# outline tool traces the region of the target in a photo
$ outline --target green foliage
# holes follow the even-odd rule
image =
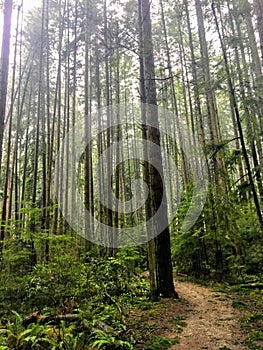
[[[93,348],[97,347],[99,349],[111,350],[118,349],[125,349],[123,350],[133,349],[133,345],[130,342],[121,340],[120,339],[116,339],[116,337],[102,330],[97,330],[96,329],[94,337],[95,339],[92,344]]]
[[[27,287],[27,293],[33,309],[35,308],[42,309],[47,305],[54,307],[62,307],[65,301],[70,299],[73,301],[85,297],[89,297],[95,293],[94,286],[87,279],[87,273],[88,267],[84,263],[76,261],[73,257],[65,256],[66,257],[61,257],[55,261],[46,265],[37,265],[30,275],[30,280]]]
[[[183,330],[184,329],[182,328],[187,326],[187,322],[183,321],[186,319],[184,316],[176,316],[178,317],[173,317],[172,321],[176,326],[175,332],[176,331],[178,333],[182,333]]]
[[[248,348],[248,349],[257,350],[262,350],[262,346],[257,344],[256,342],[259,341],[262,343],[263,339],[263,332],[261,331],[251,331],[249,335],[243,342]]]
[[[125,317],[130,306],[139,304],[148,299],[149,289],[145,280],[140,277],[141,256],[136,249],[119,250],[115,256],[103,258],[91,253],[81,258],[75,256],[78,247],[72,243],[72,237],[66,235],[62,236],[56,235],[49,242],[52,253],[52,260],[45,264],[39,263],[31,269],[30,264],[30,245],[25,246],[25,252],[19,252],[20,240],[15,239],[7,243],[8,248],[5,254],[5,267],[0,274],[1,280],[6,282],[0,285],[2,326],[0,341],[1,346],[8,347],[10,342],[12,349],[74,349],[78,350],[89,349],[93,346],[102,349],[133,349],[133,339],[126,334]],[[22,320],[36,310],[42,316],[73,313],[79,316],[79,321],[68,323],[61,321],[57,324],[42,323],[41,318],[35,323],[24,326]],[[21,268],[20,264],[24,262],[27,258],[29,268]],[[15,260],[12,255],[13,251],[18,252]],[[9,313],[12,309],[17,311]]]
[[[62,321],[59,325],[55,326],[51,325],[43,325],[38,323],[34,324],[30,324],[27,328],[24,328],[23,323],[23,318],[18,313],[14,312],[15,320],[8,323],[7,328],[1,330],[1,344],[4,349],[25,350],[38,349],[63,350],[61,349],[72,350],[80,350],[87,349],[87,335],[83,332],[78,331],[74,325],[66,326],[65,322]]]
[[[258,350],[262,349],[261,344],[260,346],[258,342],[262,343],[263,339],[263,334],[262,330],[263,324],[263,314],[258,312],[254,313],[250,313],[247,317],[240,320],[241,324],[241,327],[247,331],[248,332],[248,336],[244,341],[243,343],[250,349],[254,350]]]
[[[254,208],[252,199],[246,196],[246,203],[240,202],[240,193],[235,190],[227,195],[219,188],[210,184],[208,198],[203,211],[203,216],[200,216],[195,225],[190,231],[182,231],[180,225],[188,210],[191,199],[191,186],[185,191],[184,200],[178,211],[176,225],[174,225],[175,231],[171,237],[172,245],[172,257],[177,271],[185,274],[194,276],[195,278],[224,280],[234,282],[244,282],[251,279],[251,275],[256,276],[258,280],[262,274],[263,268],[262,235]]]
[[[232,300],[232,306],[239,309],[245,309],[247,306],[243,301],[235,298]]]
[[[171,339],[164,337],[157,337],[153,339],[150,344],[148,344],[145,348],[145,350],[165,350],[169,349],[172,345],[177,344],[179,344],[179,339],[177,338]]]
[[[85,74],[91,91],[89,105],[92,111],[106,102],[105,88],[109,88],[113,100],[136,101],[136,81],[140,80],[137,58],[140,44],[133,40],[138,37],[136,1],[123,1],[121,20],[117,10],[109,7],[103,22],[103,6],[98,2],[66,2],[50,1],[46,8],[49,15],[42,16],[41,10],[34,10],[22,26],[24,32],[18,35],[21,55],[17,57],[17,71],[24,66],[23,79],[18,73],[14,83],[14,91],[19,91],[14,105],[8,88],[14,120],[10,117],[10,132],[13,155],[5,154],[8,147],[4,146],[0,194],[2,202],[5,181],[11,191],[11,216],[20,219],[4,222],[5,236],[0,275],[0,314],[3,325],[1,336],[2,347],[28,348],[85,349],[86,345],[104,349],[131,348],[132,342],[127,334],[125,319],[131,307],[155,312],[149,298],[148,282],[140,276],[141,268],[146,269],[146,247],[122,249],[118,251],[96,247],[89,250],[66,226],[60,216],[53,215],[58,205],[44,206],[52,200],[47,191],[53,172],[54,158],[57,147],[71,123],[67,117],[74,114],[76,121],[80,119],[86,103],[83,78]],[[181,230],[187,212],[190,207],[195,185],[185,183],[194,178],[192,161],[182,156],[180,149],[183,145],[169,137],[163,137],[163,154],[169,151],[174,158],[177,168],[176,181],[187,174],[178,212],[171,226],[172,259],[177,271],[203,280],[214,279],[235,283],[261,280],[263,271],[262,228],[259,227],[250,184],[247,178],[243,151],[239,148],[240,136],[232,119],[234,109],[229,98],[226,69],[217,42],[211,39],[207,46],[210,72],[206,72],[202,52],[205,47],[205,42],[200,46],[201,29],[187,25],[187,2],[166,1],[163,5],[165,26],[155,16],[152,24],[153,30],[157,95],[158,103],[174,110],[178,103],[178,118],[187,129],[192,143],[192,132],[199,137],[209,164],[209,189],[206,203],[196,203],[205,208],[192,229],[186,232]],[[249,19],[253,20],[252,1],[242,0],[222,7],[219,27],[225,30],[223,37],[228,53],[230,73],[233,81],[245,139],[257,191],[260,195],[260,170],[255,161],[262,156],[260,126],[262,90],[257,81],[256,49],[247,24]],[[142,175],[145,164],[140,160],[133,158],[121,163],[119,169],[124,181],[120,184],[127,200],[132,197],[131,183]],[[55,326],[38,323],[23,327],[22,319],[36,310],[42,315],[76,313],[81,321],[70,325],[64,322]],[[98,164],[99,149],[105,150],[109,141],[113,144],[119,137],[117,131],[113,128],[102,133],[100,139],[93,138],[92,158],[93,172]],[[255,314],[241,324],[249,329],[249,346],[262,336],[257,326],[262,320]],[[118,213],[119,227],[145,221],[144,209],[124,215]],[[141,137],[141,126],[132,126],[127,108],[127,122],[121,130],[128,145],[134,136]],[[208,38],[214,29],[209,1],[201,1]],[[78,188],[81,194],[87,178],[84,152],[79,165]],[[233,299],[232,305],[241,309],[248,306],[241,296],[252,295],[257,299],[256,292],[242,289],[238,297]],[[147,349],[165,349],[171,340],[156,337]],[[186,323],[183,317],[175,317],[176,332],[181,332]],[[92,184],[95,199],[99,191],[100,178],[94,174]],[[108,59],[111,68],[108,73],[112,85],[108,87],[103,70]],[[196,16],[195,6],[188,6],[190,20]],[[8,156],[11,162],[8,180],[4,178],[6,171]],[[87,35],[90,55],[84,60]],[[107,211],[102,207],[101,220],[107,222]],[[62,72],[68,73],[68,83],[60,80]],[[111,180],[112,190],[118,192],[114,175]],[[49,115],[42,124],[37,122],[43,113]],[[171,193],[171,203],[177,206],[178,198]],[[212,121],[212,105],[216,106],[216,119]],[[210,129],[218,124],[218,138]],[[110,47],[105,57],[105,37]],[[34,125],[44,126],[43,133],[36,130]],[[39,86],[39,70],[42,74],[43,86]],[[41,52],[41,46],[44,51],[39,55],[31,55],[35,50]],[[95,200],[94,208],[97,213],[99,200]],[[41,15],[48,25],[41,26]],[[172,53],[170,60],[166,57],[170,48]],[[36,198],[32,204],[32,194],[35,190]],[[178,126],[174,131],[181,138]],[[57,227],[54,231],[50,228],[53,224]],[[212,104],[206,105],[211,96]],[[63,157],[63,161],[69,161],[69,157]],[[144,329],[155,326],[144,325]],[[167,32],[167,39],[161,33]]]
[[[53,333],[53,326],[45,326],[37,324],[31,324],[26,330],[22,324],[23,319],[19,314],[13,311],[15,319],[12,323],[9,322],[6,329],[2,329],[1,333],[6,335],[6,338],[2,338],[1,341],[2,345],[5,342],[8,349],[22,350],[38,349],[42,349],[49,348],[55,349],[56,343],[55,339],[51,336]]]
[[[263,314],[261,313],[253,313],[251,314],[245,318],[241,320],[241,324],[243,328],[245,328],[249,329],[252,323],[253,324],[254,324],[258,322],[261,324],[263,320]]]

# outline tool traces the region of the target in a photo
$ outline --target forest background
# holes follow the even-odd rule
[[[263,150],[262,100],[263,92],[262,66],[263,54],[263,6],[260,0],[216,1],[198,0],[120,1],[44,0],[39,6],[28,11],[23,1],[0,1],[3,23],[2,38],[0,90],[1,245],[1,317],[8,322],[36,311],[41,314],[84,314],[90,326],[88,334],[79,340],[93,345],[111,332],[101,328],[102,336],[92,330],[100,321],[107,324],[109,317],[118,331],[123,327],[123,306],[130,299],[136,303],[139,298],[176,296],[172,281],[172,266],[175,273],[206,280],[214,280],[231,284],[261,281],[263,260],[262,252]],[[145,222],[161,208],[160,194],[167,193],[168,230],[151,227],[152,233]],[[75,211],[76,198],[79,194],[94,219],[84,224],[85,234],[79,234],[67,222],[81,222],[81,213]],[[137,139],[150,141],[158,146],[161,175],[154,170],[150,161],[157,156],[137,145]],[[75,162],[75,144],[81,120],[85,134],[91,141],[83,151],[79,161]],[[119,235],[110,237],[110,228],[125,229],[134,227],[136,238],[134,245]],[[150,112],[144,105],[158,105],[159,123],[154,129],[148,126]],[[131,346],[133,341],[116,337],[117,347]],[[110,209],[109,184],[116,199],[114,210]],[[150,269],[150,284],[140,277],[141,272]],[[108,123],[113,105],[117,124]],[[136,206],[146,192],[149,196],[144,205]],[[96,223],[104,223],[105,231],[97,232]],[[169,117],[163,125],[162,111],[169,111]],[[131,211],[122,210],[127,201],[131,201]],[[59,204],[65,209],[69,220],[62,215]],[[64,140],[70,131],[73,143]],[[149,184],[148,192],[139,178]],[[163,172],[166,184],[160,187]],[[110,152],[104,160],[102,156],[108,148]],[[189,210],[199,215],[186,216]],[[72,190],[77,183],[78,195]],[[3,335],[3,343],[11,341]],[[101,193],[107,197],[103,203]],[[198,149],[201,155],[193,154]]]

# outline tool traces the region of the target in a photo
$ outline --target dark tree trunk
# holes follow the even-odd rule
[[[157,212],[161,213],[155,221],[153,225],[147,225],[147,230],[151,230],[150,234],[155,236],[156,274],[157,289],[156,294],[163,297],[179,297],[174,289],[171,258],[170,235],[168,226],[167,207],[165,206],[160,207],[162,198],[166,197],[164,184],[159,179],[163,177],[162,170],[162,158],[160,146],[160,136],[158,128],[158,117],[157,104],[154,61],[152,35],[150,8],[150,4],[149,0],[143,0],[141,3],[142,21],[142,42],[144,62],[144,73],[146,97],[146,107],[147,139],[150,143],[158,145],[157,149],[152,147],[148,147],[149,171],[149,193],[153,215]],[[158,164],[159,172],[152,164]]]

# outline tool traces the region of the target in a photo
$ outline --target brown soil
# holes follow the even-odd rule
[[[246,333],[240,329],[239,318],[243,317],[240,311],[232,307],[232,301],[231,296],[221,292],[215,292],[208,288],[189,282],[176,282],[175,287],[180,297],[180,300],[175,300],[165,299],[159,302],[155,309],[141,311],[130,316],[139,319],[140,317],[142,322],[147,324],[150,330],[152,325],[152,335],[166,337],[171,339],[178,338],[181,343],[170,346],[170,350],[198,350],[205,349],[212,350],[227,349],[236,350],[249,349],[241,343],[246,337]],[[178,323],[178,317],[181,317],[186,324],[182,328]],[[144,349],[144,345],[142,341],[136,349]]]
[[[241,316],[240,311],[232,307],[232,299],[223,293],[214,292],[207,288],[194,284],[186,282],[182,283],[176,283],[176,289],[181,297],[183,297],[187,302],[186,319],[187,325],[184,330],[180,335],[180,344],[172,346],[171,349],[192,350],[206,349],[213,350],[217,350],[221,347],[226,346],[232,350],[247,349],[241,342],[247,336],[241,330],[238,320]],[[167,332],[167,336],[171,336],[171,332]]]

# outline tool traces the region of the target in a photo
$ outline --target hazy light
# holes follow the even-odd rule
[[[32,8],[41,6],[42,0],[21,0],[20,4],[24,3],[23,4],[24,14],[25,16]],[[3,14],[4,8],[2,8],[0,12],[0,48],[2,44],[2,40],[3,22]],[[12,24],[13,32],[16,25],[16,10],[14,7],[13,11],[12,20]]]

